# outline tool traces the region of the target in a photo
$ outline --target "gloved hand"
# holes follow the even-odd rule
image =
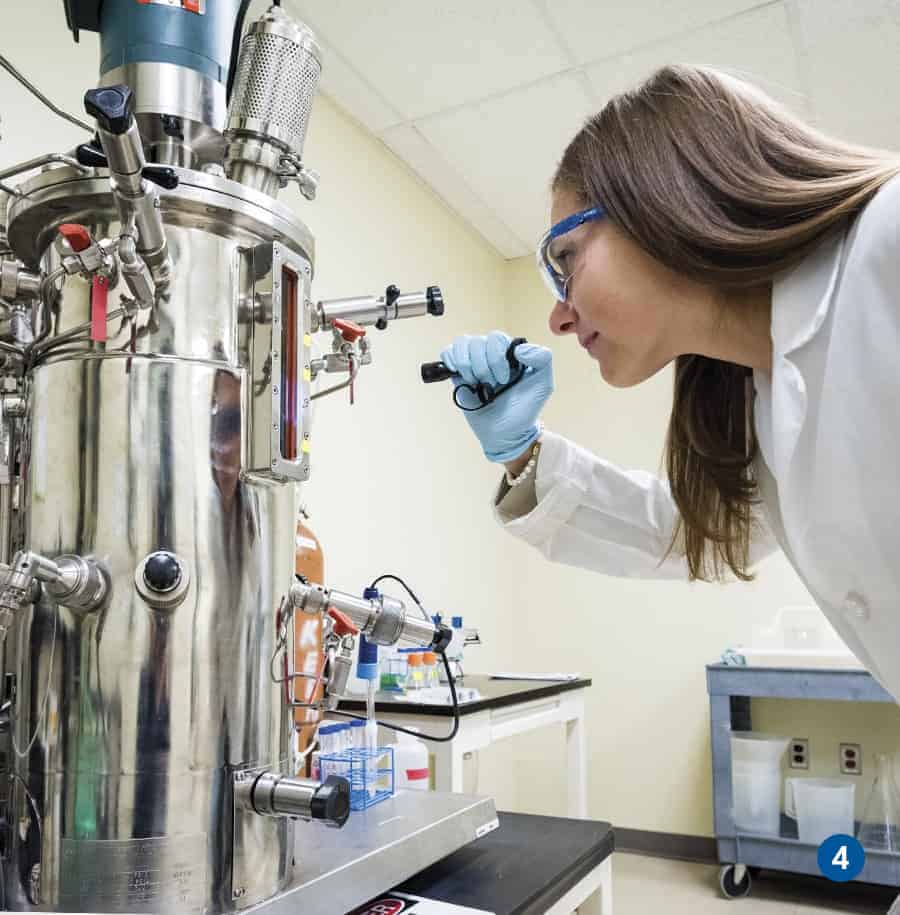
[[[441,360],[455,375],[453,379],[459,403],[468,408],[463,414],[480,442],[487,459],[494,462],[508,462],[521,455],[537,438],[540,432],[538,418],[544,405],[553,391],[552,354],[548,348],[528,343],[518,345],[514,356],[527,368],[521,380],[491,403],[481,409],[470,411],[480,403],[473,392],[459,388],[460,384],[476,385],[480,381],[495,386],[507,383],[511,377],[506,352],[512,338],[503,332],[495,331],[485,336],[461,336],[441,352]]]

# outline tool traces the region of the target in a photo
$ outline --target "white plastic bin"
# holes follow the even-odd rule
[[[780,829],[782,770],[781,762],[791,738],[757,732],[733,732],[732,737],[732,776],[735,826],[738,832],[779,835]]]
[[[846,780],[831,778],[787,778],[785,782],[785,813],[796,820],[798,825],[798,838],[801,843],[818,846],[827,838],[835,834],[854,835],[855,784]]]

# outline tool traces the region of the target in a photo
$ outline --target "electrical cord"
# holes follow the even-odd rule
[[[439,736],[429,735],[376,720],[377,725],[390,730],[407,734],[430,742],[443,743],[450,742],[457,736],[460,726],[460,717],[458,697],[454,678],[445,651],[439,652],[445,668],[452,701],[454,722],[449,734],[445,736]],[[425,619],[431,622],[430,618],[416,595],[403,579],[393,574],[384,574],[375,579],[369,587],[374,589],[379,582],[388,579],[398,582],[407,592],[421,612]],[[327,714],[364,721],[368,721],[367,717],[344,712],[331,711]]]
[[[55,114],[72,124],[94,135],[95,128],[62,110],[51,101],[32,84],[24,76],[7,58],[0,54],[0,67],[2,67],[25,88],[30,92]]]
[[[457,736],[460,726],[460,717],[458,699],[455,684],[445,652],[441,650],[439,653],[444,664],[448,679],[448,683],[452,698],[454,722],[449,734],[445,736],[437,736],[425,734],[417,731],[386,723],[376,719],[376,725],[397,732],[401,732],[426,741],[438,743],[446,743],[451,741]],[[368,721],[368,717],[345,712],[329,711],[328,714],[363,721]]]
[[[232,39],[228,76],[226,84],[226,103],[230,102],[235,78],[239,52],[240,43],[245,19],[251,0],[241,0],[235,23]]]
[[[392,580],[400,584],[406,591],[412,599],[418,608],[422,613],[423,617],[430,623],[432,622],[419,599],[405,581],[401,578],[393,574],[386,573],[378,577],[370,584],[369,588],[374,589],[381,581],[388,580]]]
[[[24,750],[20,749],[17,743],[15,729],[11,729],[11,745],[16,756],[23,759],[29,754],[37,739],[45,720],[52,683],[53,670],[59,620],[59,613],[58,608],[54,607],[54,621],[47,677],[47,684],[34,732],[28,744]]]

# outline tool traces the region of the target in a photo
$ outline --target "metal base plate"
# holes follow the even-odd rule
[[[354,812],[343,829],[338,830],[305,823],[297,824],[296,863],[294,881],[285,892],[244,912],[265,915],[336,915],[348,912],[499,826],[493,799],[451,794],[400,790],[395,797],[366,811]]]

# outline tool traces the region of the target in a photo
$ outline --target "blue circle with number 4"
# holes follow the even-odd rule
[[[861,844],[854,838],[848,835],[840,834],[835,834],[826,839],[819,847],[817,856],[819,869],[824,876],[835,882],[846,882],[854,879],[862,872],[865,862],[865,852]]]

